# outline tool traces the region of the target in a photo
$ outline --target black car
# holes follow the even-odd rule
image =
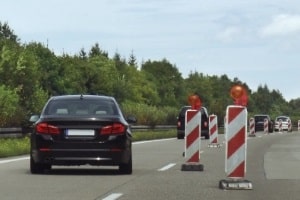
[[[177,118],[177,138],[179,139],[183,139],[185,136],[185,115],[187,110],[192,108],[190,107],[192,106],[183,106],[180,110],[180,111]],[[204,139],[209,139],[209,118],[207,110],[205,107],[201,107],[201,136],[203,136],[206,138]]]
[[[31,173],[42,173],[46,170],[50,170],[52,165],[99,165],[118,166],[121,173],[128,174],[132,174],[132,137],[130,127],[128,123],[133,123],[137,120],[133,117],[129,117],[126,121],[114,97],[93,95],[65,95],[59,96],[51,97],[44,107],[40,116],[32,116],[30,121],[34,122],[33,129],[31,136],[30,163],[30,167]]]
[[[254,115],[255,127],[255,132],[262,131],[264,131],[264,120],[267,119],[268,121],[268,129],[269,133],[273,133],[274,127],[274,123],[272,119],[271,119],[269,115],[265,114],[256,114],[258,115]]]

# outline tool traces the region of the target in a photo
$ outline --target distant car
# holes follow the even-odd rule
[[[255,132],[262,131],[264,131],[264,122],[266,118],[268,122],[268,129],[269,133],[272,133],[274,130],[274,124],[273,120],[271,120],[270,116],[266,114],[256,114],[258,115],[254,115],[255,127]]]
[[[177,138],[179,139],[183,139],[185,136],[185,115],[187,110],[192,108],[190,107],[192,106],[183,106],[180,110],[177,119]],[[201,136],[203,136],[206,138],[204,139],[209,139],[209,118],[207,110],[205,107],[201,107]]]
[[[40,116],[32,116],[30,121],[34,122],[33,129],[31,136],[30,161],[30,169],[32,174],[42,173],[46,170],[50,170],[52,165],[83,165],[87,164],[94,165],[99,165],[118,166],[121,173],[128,174],[132,174],[132,137],[129,123],[137,122],[134,117],[130,117],[126,120],[123,115],[116,100],[112,97],[107,96],[89,95],[65,95],[59,96],[51,97],[46,104]]]
[[[290,118],[291,117],[285,116],[279,116],[275,118],[275,125],[274,127],[275,131],[279,131],[279,123],[281,122],[279,122],[281,119],[282,123],[282,131],[286,131],[291,132],[292,130],[292,122]],[[288,126],[289,122],[290,120],[290,127]]]

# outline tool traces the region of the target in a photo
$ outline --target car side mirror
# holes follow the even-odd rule
[[[29,120],[30,122],[34,123],[38,120],[40,116],[38,115],[32,115]]]
[[[130,123],[136,123],[137,121],[137,119],[133,116],[128,116],[126,119],[127,122]]]

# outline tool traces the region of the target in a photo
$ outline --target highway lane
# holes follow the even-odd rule
[[[223,135],[219,136],[221,148],[208,148],[208,140],[202,140],[200,163],[204,165],[204,171],[200,172],[195,171],[189,172],[180,170],[185,161],[182,155],[184,148],[184,140],[172,139],[148,142],[141,142],[133,144],[133,175],[119,175],[115,168],[93,167],[88,166],[74,167],[56,167],[46,175],[31,175],[29,171],[29,163],[28,156],[0,160],[0,192],[2,200],[40,200],[51,200],[56,199],[71,200],[98,200],[102,199],[109,200],[117,199],[123,200],[184,199],[273,199],[300,199],[299,185],[300,181],[300,133],[294,132],[285,134],[275,133],[268,135],[260,133],[255,137],[248,138],[247,161],[247,172],[245,178],[253,183],[253,190],[235,190],[225,191],[218,188],[219,181],[226,178],[224,170],[225,157]]]

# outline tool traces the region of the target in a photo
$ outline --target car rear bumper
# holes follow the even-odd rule
[[[92,165],[117,165],[125,163],[128,163],[131,157],[131,148],[125,149],[66,149],[54,149],[48,150],[50,149],[33,150],[31,154],[33,159],[37,163],[41,163],[55,165],[83,165],[87,164]]]

